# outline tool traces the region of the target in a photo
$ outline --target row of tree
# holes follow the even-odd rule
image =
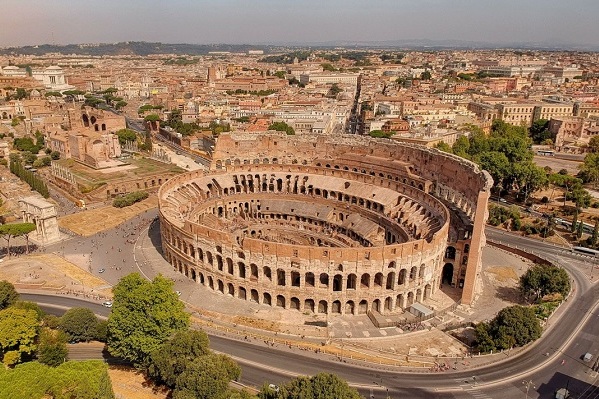
[[[34,190],[41,194],[45,198],[49,198],[49,191],[46,183],[32,172],[24,167],[20,161],[11,159],[9,167],[11,172],[17,176],[22,180],[28,184]]]

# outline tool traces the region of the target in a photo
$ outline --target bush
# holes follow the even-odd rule
[[[61,317],[59,329],[66,333],[69,341],[89,341],[95,338],[96,334],[96,328],[98,321],[93,311],[87,308],[71,308]]]
[[[121,208],[125,207],[130,206],[147,198],[148,198],[149,194],[144,191],[136,191],[114,199],[113,204],[114,207]]]

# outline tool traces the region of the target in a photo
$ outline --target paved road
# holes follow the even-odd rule
[[[282,382],[297,374],[313,374],[324,370],[336,373],[346,379],[367,397],[384,398],[388,393],[391,397],[432,398],[491,398],[524,395],[525,389],[524,381],[533,381],[535,388],[531,387],[528,397],[533,398],[551,398],[556,389],[568,385],[582,392],[586,389],[585,382],[596,383],[596,374],[591,371],[588,364],[581,361],[580,356],[586,352],[597,353],[598,346],[595,338],[599,332],[599,311],[594,307],[599,296],[599,288],[592,284],[590,258],[576,254],[551,244],[503,233],[493,229],[487,229],[487,237],[491,240],[517,246],[529,252],[536,252],[553,261],[561,264],[571,272],[575,286],[575,291],[567,304],[567,308],[559,322],[550,322],[550,328],[531,350],[519,356],[507,357],[503,363],[464,372],[429,373],[413,374],[359,367],[341,362],[324,360],[322,355],[314,355],[267,345],[263,342],[246,342],[211,335],[211,348],[229,354],[239,361],[243,368],[242,382],[249,385],[259,386],[264,382]],[[75,299],[61,298],[60,302],[65,306]],[[100,314],[107,314],[107,308],[99,308]],[[573,339],[564,342],[564,338],[572,335]]]

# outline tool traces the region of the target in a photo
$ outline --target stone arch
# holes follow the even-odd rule
[[[401,269],[398,276],[398,285],[404,285],[406,282],[407,269]]]
[[[238,289],[238,298],[245,300],[247,299],[247,292],[245,288],[241,286]]]
[[[265,292],[264,294],[263,292],[263,299],[262,303],[268,305],[272,306],[272,302],[271,295],[269,293]]]
[[[442,275],[442,284],[450,284],[450,286],[453,282],[454,269],[454,265],[451,263],[446,263],[443,268]]]
[[[388,274],[386,280],[386,289],[391,290],[393,290],[395,287],[395,276],[396,276],[395,272],[392,272]]]
[[[370,274],[366,273],[363,273],[360,280],[360,288],[362,288],[366,289],[370,287]]]
[[[382,273],[380,273],[380,272],[376,274],[374,280],[374,286],[382,288],[383,284],[384,277]]]
[[[332,302],[331,309],[331,313],[340,314],[341,312],[341,302],[338,300],[336,300]]]
[[[361,300],[358,306],[358,314],[366,314],[368,310],[368,304],[367,300],[363,299],[364,300]]]
[[[456,248],[452,246],[448,246],[446,249],[445,254],[445,258],[454,260],[456,257]]]
[[[315,287],[315,278],[314,273],[310,272],[307,272],[305,276],[305,286],[308,287]]]
[[[300,300],[297,298],[296,297],[292,297],[290,300],[290,309],[298,310],[299,312],[300,308]]]
[[[282,295],[277,295],[276,300],[276,305],[277,307],[286,308],[286,300],[284,296]]]
[[[431,284],[426,284],[428,285],[425,285],[424,295],[423,300],[426,300],[430,298],[432,293],[432,288]]]
[[[259,303],[259,294],[257,290],[255,289],[251,289],[250,296],[250,300],[253,302]]]
[[[417,273],[417,267],[415,266],[413,266],[410,271],[409,281],[414,281],[416,279]]]
[[[324,314],[328,313],[328,305],[327,301],[324,300],[320,300],[318,304],[318,313],[324,313]]]
[[[354,302],[350,300],[346,302],[345,307],[344,313],[352,315],[355,314],[355,306]]]
[[[333,281],[333,291],[342,291],[343,287],[342,275],[338,274],[334,276]]]
[[[346,289],[351,290],[355,290],[356,288],[356,284],[357,276],[354,274],[352,273],[347,276],[346,287]]]
[[[309,311],[313,313],[315,312],[315,303],[313,299],[306,299],[304,302],[304,311]]]
[[[218,291],[222,293],[224,293],[224,285],[223,281],[219,279],[218,282]]]
[[[392,310],[393,302],[392,298],[390,297],[386,297],[384,303],[384,308],[386,311],[390,311]]]
[[[381,313],[381,304],[379,299],[375,299],[372,303],[372,310]]]
[[[263,269],[263,274],[265,278],[271,281],[272,281],[272,275],[271,268],[267,266],[264,266]]]
[[[325,273],[321,273],[319,277],[319,280],[320,284],[326,287],[330,286],[329,285],[329,275]]]

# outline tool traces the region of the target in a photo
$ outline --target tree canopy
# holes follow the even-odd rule
[[[95,360],[91,361],[66,362],[55,368],[36,362],[30,362],[11,369],[0,368],[0,399],[41,399],[50,397],[57,399],[114,399],[112,388],[107,366],[103,361]]]
[[[478,324],[475,328],[476,338],[476,345],[479,350],[483,352],[488,352],[499,349],[509,349],[513,347],[522,346],[537,339],[541,336],[541,328],[540,323],[532,308],[515,305],[501,310],[494,319],[487,323],[483,322]]]
[[[43,328],[39,337],[39,344],[37,348],[37,358],[39,362],[52,367],[56,367],[65,362],[68,356],[68,350],[66,345],[67,339],[66,335],[60,331],[55,331],[48,328]]]
[[[159,348],[173,333],[188,328],[189,324],[189,315],[184,310],[184,305],[173,290],[173,282],[159,275],[150,282],[144,279],[138,273],[133,273],[122,278],[117,285],[113,287],[114,296],[112,309],[108,322],[108,349],[111,354],[130,361],[139,367],[147,364],[150,354]]]
[[[182,374],[189,366],[193,362],[199,357],[205,356],[210,353],[208,336],[205,332],[194,330],[178,331],[172,338],[167,341],[151,354],[150,364],[148,368],[148,375],[158,382],[161,382],[170,387],[174,387],[178,376]]]
[[[583,163],[579,166],[580,172],[579,176],[583,179],[584,182],[591,182],[596,188],[599,181],[599,152],[597,153],[590,153],[585,156]]]
[[[2,362],[9,367],[20,362],[23,355],[30,355],[36,350],[36,338],[38,334],[39,323],[38,316],[35,311],[10,307],[0,311],[0,350],[3,356]]]
[[[16,290],[13,284],[3,279],[0,283],[0,310],[5,309],[17,302],[19,298],[19,295]]]
[[[302,376],[294,379],[287,383],[279,387],[279,391],[275,392],[267,386],[264,386],[259,394],[260,399],[336,399],[340,398],[349,399],[357,399],[362,398],[355,389],[350,387],[346,382],[334,374],[326,373],[320,373],[310,377]]]
[[[98,321],[96,316],[90,308],[71,308],[62,316],[59,325],[60,330],[64,332],[68,338],[69,341],[89,341],[94,339],[96,334],[96,328]]]
[[[272,130],[286,132],[287,135],[295,135],[295,132],[293,128],[286,123],[281,121],[282,122],[273,122],[270,126],[269,124],[268,130]]]
[[[567,272],[563,268],[553,265],[547,265],[535,264],[528,269],[525,274],[520,277],[520,289],[525,296],[532,297],[535,301],[549,294],[560,294],[564,299],[568,294],[571,288],[570,279]]]

